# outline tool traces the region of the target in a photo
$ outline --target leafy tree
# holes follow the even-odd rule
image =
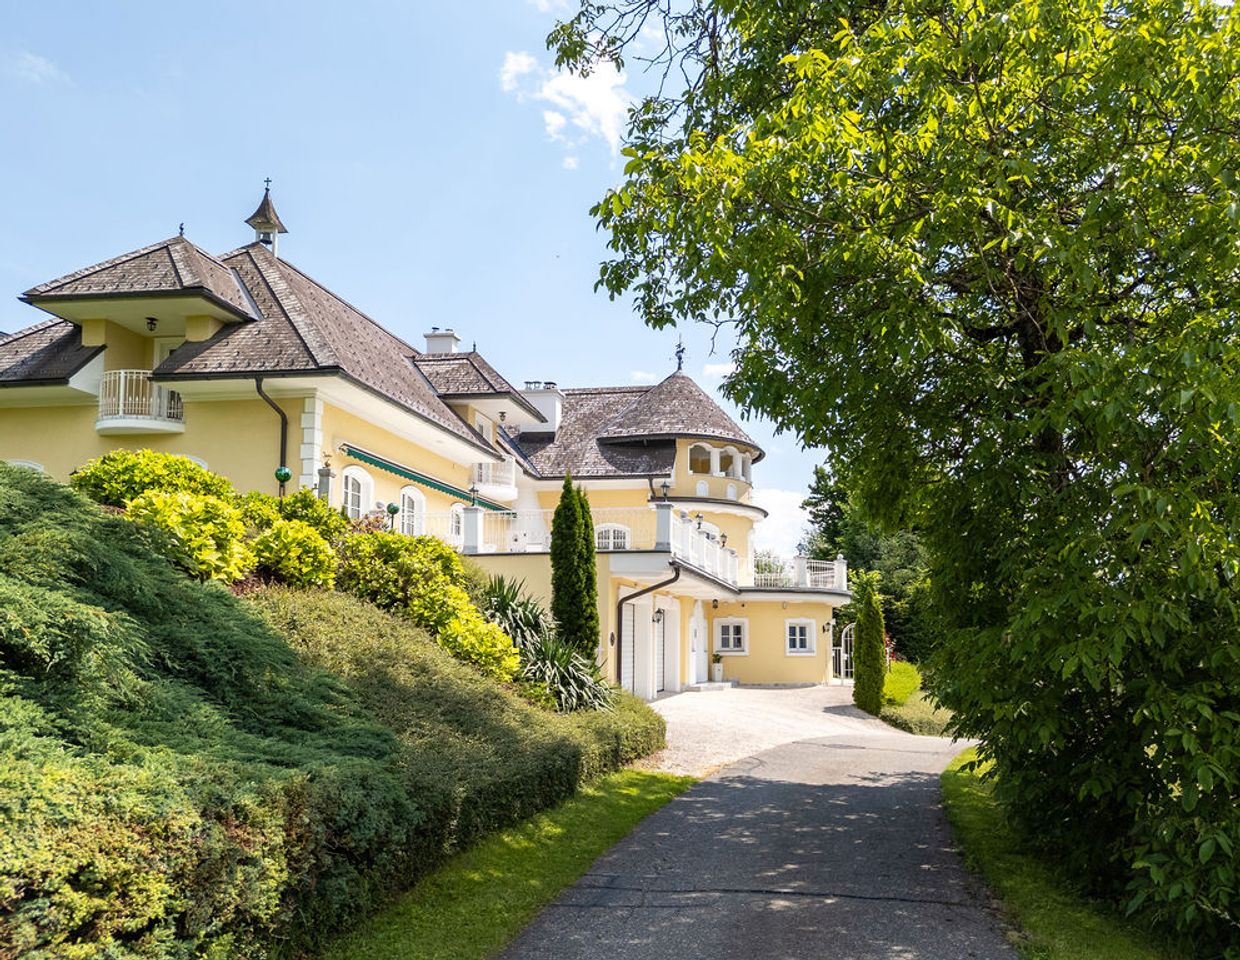
[[[884,621],[879,592],[880,575],[870,572],[860,572],[853,576],[853,604],[857,609],[853,656],[854,677],[853,700],[859,708],[877,716],[882,708],[887,663],[886,658]]]
[[[551,611],[563,637],[577,648],[594,650],[597,646],[597,629],[593,635],[589,634],[584,611],[588,589],[581,560],[582,552],[583,522],[580,499],[572,484],[571,476],[566,474],[560,499],[552,518],[550,557],[552,569],[552,594]]]
[[[581,618],[581,636],[583,643],[578,649],[593,661],[597,659],[600,625],[598,609],[598,598],[595,531],[588,496],[583,487],[576,490],[581,518],[580,562],[583,587]]]
[[[848,497],[845,489],[824,466],[816,466],[808,495],[802,504],[808,515],[813,534],[813,540],[822,559],[834,558],[833,550],[841,552],[838,546],[846,519],[845,513]]]
[[[955,639],[940,652],[939,693],[955,712],[957,733],[980,737],[1008,809],[1077,873],[1190,931],[1199,955],[1240,939],[1236,851],[1240,843],[1240,618],[1235,585],[1240,569],[1240,443],[1240,242],[1240,12],[1207,0],[1012,0],[1003,4],[754,0],[590,2],[551,35],[560,63],[578,70],[623,57],[632,37],[661,20],[670,42],[656,60],[668,82],[633,110],[624,180],[594,210],[616,256],[602,267],[601,284],[612,296],[630,296],[653,327],[704,317],[735,324],[738,364],[724,392],[816,446],[830,445],[844,484],[886,529],[917,528],[929,552],[930,580]]]

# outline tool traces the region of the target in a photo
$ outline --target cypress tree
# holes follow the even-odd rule
[[[856,575],[853,586],[854,602],[859,606],[855,629],[853,657],[854,677],[854,703],[863,710],[877,716],[881,711],[887,664],[884,637],[884,622],[878,587],[880,580],[879,574],[862,572]]]
[[[571,476],[566,473],[560,499],[552,518],[550,557],[552,569],[552,594],[551,611],[563,637],[574,646],[580,646],[585,626],[582,617],[584,585],[582,576],[581,549],[581,533],[582,521],[580,500],[572,484]]]
[[[578,487],[577,492],[581,523],[580,553],[579,558],[583,588],[581,612],[581,650],[593,659],[597,657],[599,637],[599,623],[595,533],[588,496],[584,488]]]

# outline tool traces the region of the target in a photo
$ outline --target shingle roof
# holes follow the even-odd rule
[[[251,216],[245,220],[246,224],[261,232],[276,232],[287,235],[288,231],[284,226],[277,213],[270,196],[270,189],[266,188],[259,206]]]
[[[518,390],[476,351],[461,353],[439,354],[422,354],[417,357],[415,364],[441,396],[452,398],[499,396],[507,397],[519,404],[540,421],[546,420],[521,394]]]
[[[244,319],[252,317],[251,308],[232,271],[218,259],[197,247],[182,236],[177,236],[82,269],[39,285],[27,291],[21,299],[35,304],[45,301],[122,296],[185,294],[205,296]]]
[[[421,354],[360,311],[257,242],[223,256],[222,261],[238,274],[263,315],[258,320],[223,330],[208,341],[184,344],[155,370],[155,379],[183,379],[280,373],[333,373],[338,371],[474,445],[491,448],[443,402],[412,362]]]
[[[102,346],[86,347],[81,345],[79,328],[70,322],[52,319],[0,338],[0,386],[51,384],[64,383],[102,350]]]
[[[560,425],[556,434],[525,431],[516,439],[521,449],[544,477],[563,476],[567,471],[577,478],[663,475],[673,470],[676,438],[698,437],[742,443],[762,455],[755,442],[689,377],[678,371],[657,385],[572,389],[565,389]]]

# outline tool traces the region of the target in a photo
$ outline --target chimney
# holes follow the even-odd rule
[[[556,382],[526,381],[526,389],[521,392],[525,399],[547,420],[546,424],[533,424],[527,428],[527,432],[533,433],[558,431],[561,419],[564,396],[557,387]]]
[[[425,334],[426,354],[449,354],[456,353],[460,339],[450,327],[442,330],[438,327],[432,327],[430,332]]]

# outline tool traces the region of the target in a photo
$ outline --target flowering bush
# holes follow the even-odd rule
[[[87,463],[72,475],[69,484],[97,502],[113,506],[124,506],[131,500],[150,490],[208,495],[225,499],[233,498],[235,490],[228,480],[207,470],[186,457],[144,449],[140,450],[115,450]]]
[[[245,541],[246,527],[240,510],[224,499],[212,495],[150,490],[129,501],[128,512],[129,519],[162,533],[158,546],[164,554],[201,580],[212,579],[233,582],[243,577],[253,567],[254,557]]]
[[[257,536],[251,544],[259,571],[293,586],[330,588],[334,584],[336,571],[336,553],[314,527],[300,520],[277,519],[272,525]]]

